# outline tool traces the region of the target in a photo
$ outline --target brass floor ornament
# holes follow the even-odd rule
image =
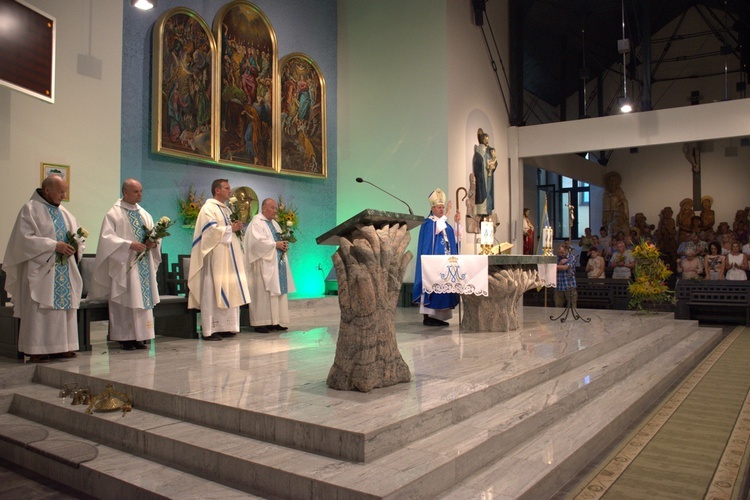
[[[91,414],[92,410],[98,412],[109,412],[121,410],[123,412],[123,416],[128,412],[132,410],[133,403],[127,395],[123,393],[115,391],[112,384],[108,383],[105,390],[100,394],[91,398],[91,401],[85,413],[87,414]]]

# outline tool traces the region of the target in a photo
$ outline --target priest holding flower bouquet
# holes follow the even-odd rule
[[[161,262],[161,238],[168,235],[167,229],[173,222],[163,216],[155,226],[150,214],[139,205],[142,198],[143,188],[140,182],[134,179],[126,179],[122,186],[122,196],[107,213],[102,225],[88,298],[93,299],[104,299],[109,300],[110,339],[119,342],[123,350],[148,349],[144,342],[154,338],[154,327],[153,308],[160,300],[157,287],[156,271]]]
[[[250,322],[256,332],[263,333],[288,330],[282,324],[289,324],[289,316],[287,294],[296,290],[287,257],[290,244],[296,241],[293,231],[297,221],[296,211],[291,207],[285,207],[280,199],[278,204],[272,197],[262,201],[261,212],[254,217],[246,230],[244,242],[245,254],[245,266],[247,273],[250,296]]]
[[[79,306],[83,281],[77,265],[84,249],[85,229],[80,227],[75,217],[61,205],[68,189],[67,183],[63,177],[53,174],[46,178],[27,203],[21,208],[9,238],[2,269],[7,273],[5,288],[12,296],[14,308],[13,315],[20,319],[18,350],[29,356],[32,363],[46,362],[53,358],[73,358],[79,348],[76,310]]]

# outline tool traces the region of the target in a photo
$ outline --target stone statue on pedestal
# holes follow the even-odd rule
[[[474,153],[472,161],[472,171],[476,181],[474,201],[476,205],[476,213],[479,215],[491,215],[494,209],[494,181],[493,174],[497,164],[496,156],[493,155],[494,149],[489,146],[489,135],[485,133],[479,128],[477,134],[479,144],[474,147]]]
[[[677,217],[677,224],[679,231],[678,239],[679,243],[690,240],[694,228],[692,220],[695,215],[693,207],[693,200],[690,198],[685,198],[680,203],[680,211]]]
[[[710,196],[703,196],[701,199],[701,204],[702,208],[700,216],[701,220],[701,229],[704,231],[713,231],[715,222],[715,213],[713,209],[712,210],[713,198]]]
[[[676,270],[676,263],[678,243],[676,238],[677,234],[676,224],[673,218],[673,211],[671,207],[665,207],[660,214],[660,219],[657,230],[657,244],[661,252],[666,263],[670,266],[672,270]]]
[[[623,191],[620,186],[622,181],[620,174],[614,170],[604,175],[605,189],[602,202],[602,225],[608,228],[609,234],[614,238],[620,230],[626,235],[630,232],[629,220],[629,211],[628,202]]]

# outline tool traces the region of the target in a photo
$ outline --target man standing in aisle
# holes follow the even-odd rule
[[[275,200],[268,198],[262,202],[261,213],[255,215],[247,229],[244,241],[246,267],[250,284],[250,321],[256,332],[263,333],[288,330],[280,324],[289,324],[289,318],[287,293],[295,291],[287,254],[289,243],[280,239],[281,229],[275,218],[278,208]]]
[[[576,261],[575,255],[569,247],[569,245],[561,244],[557,250],[557,283],[554,296],[555,307],[563,307],[567,304],[570,307],[576,308],[577,303],[577,285],[575,277]]]
[[[211,190],[213,198],[207,200],[201,209],[196,222],[190,260],[188,282],[189,295],[188,307],[201,310],[202,336],[204,340],[219,341],[224,337],[236,335],[240,328],[239,321],[239,307],[250,302],[250,298],[247,285],[240,238],[235,234],[244,227],[241,221],[231,222],[231,212],[226,203],[233,193],[227,179],[217,179],[212,183]]]
[[[3,270],[7,273],[6,290],[12,295],[14,307],[14,317],[20,318],[19,350],[29,356],[32,363],[47,362],[51,358],[73,358],[79,348],[76,311],[79,306],[82,289],[82,280],[77,263],[83,252],[83,239],[88,235],[70,212],[61,205],[69,186],[61,176],[53,174],[46,178],[27,203],[21,208],[11,233],[3,262]]]
[[[128,179],[122,183],[122,196],[107,213],[102,224],[92,279],[88,297],[95,299],[105,299],[109,300],[110,339],[119,342],[123,350],[148,349],[142,341],[154,339],[154,325],[153,308],[160,300],[157,287],[156,271],[161,262],[160,246],[149,240],[143,243],[147,229],[155,227],[151,215],[138,204],[142,198],[143,189],[141,183],[134,179]]]

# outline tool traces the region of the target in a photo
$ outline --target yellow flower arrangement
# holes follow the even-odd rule
[[[636,261],[634,270],[635,278],[629,285],[630,298],[629,307],[633,309],[644,310],[644,304],[655,304],[673,301],[673,296],[665,282],[672,274],[660,257],[660,251],[653,245],[643,241],[632,251]]]
[[[183,218],[183,224],[186,226],[194,226],[200,211],[205,201],[205,196],[203,192],[199,198],[196,197],[196,193],[193,185],[191,184],[186,196],[178,200],[180,211],[179,215]]]
[[[293,204],[286,205],[280,195],[276,206],[278,207],[276,219],[281,228],[281,239],[290,243],[295,243],[297,240],[294,235],[294,231],[297,227],[299,221],[297,209]]]

